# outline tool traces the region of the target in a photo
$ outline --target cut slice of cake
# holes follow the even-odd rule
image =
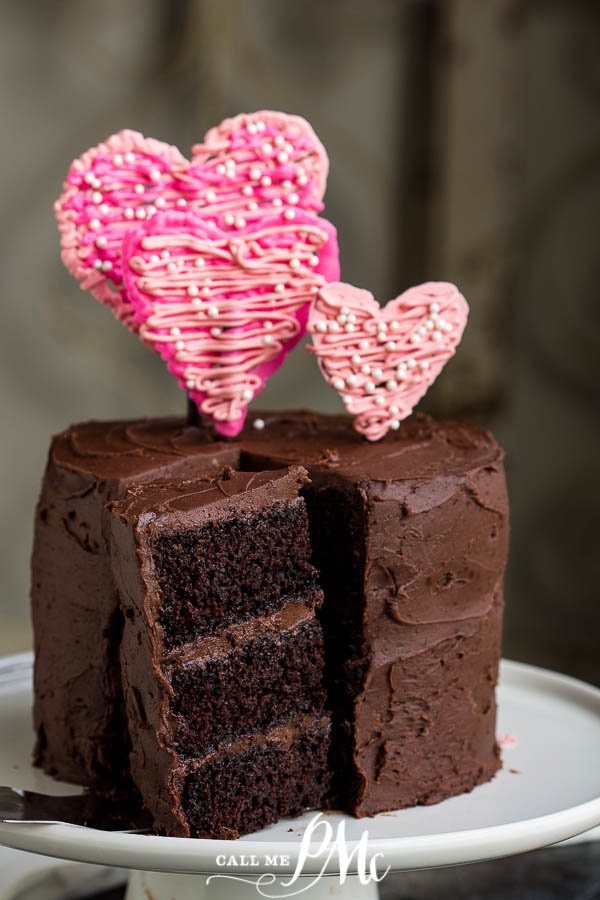
[[[122,616],[111,570],[105,509],[107,502],[124,497],[130,485],[161,479],[190,478],[217,473],[224,465],[236,465],[240,452],[230,443],[217,441],[208,429],[189,427],[183,419],[172,417],[124,421],[91,421],[74,425],[52,439],[36,512],[31,594],[35,647],[34,686],[34,725],[37,737],[34,760],[48,774],[104,792],[116,791],[121,797],[130,785],[128,770],[128,733],[123,706],[119,653],[122,629]]]
[[[124,693],[132,749],[131,774],[159,830],[168,835],[234,837],[321,804],[328,787],[329,718],[324,711],[325,695],[322,680],[324,657],[322,629],[314,613],[324,599],[312,564],[305,501],[297,494],[308,479],[303,468],[244,474],[226,467],[217,478],[141,486],[111,506],[111,551],[113,571],[125,618],[121,655]]]

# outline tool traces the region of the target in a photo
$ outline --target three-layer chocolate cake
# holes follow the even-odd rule
[[[487,432],[458,423],[436,423],[422,415],[403,422],[399,431],[374,444],[356,435],[348,418],[293,412],[253,416],[238,440],[225,443],[175,420],[76,426],[54,440],[37,516],[33,595],[36,636],[36,716],[39,764],[61,777],[107,790],[129,779],[127,758],[133,738],[133,768],[141,771],[136,751],[143,711],[146,746],[157,748],[159,729],[133,691],[123,704],[135,658],[131,635],[153,647],[168,670],[171,754],[216,761],[211,748],[231,740],[235,758],[237,734],[272,734],[269,701],[245,650],[231,635],[271,615],[281,636],[289,630],[277,614],[253,605],[245,607],[232,586],[245,584],[246,573],[238,555],[224,573],[217,544],[202,544],[199,530],[188,536],[180,552],[153,557],[160,620],[146,619],[138,581],[137,606],[122,582],[117,588],[110,568],[109,517],[123,516],[113,535],[113,568],[131,556],[135,516],[169,491],[186,492],[185,486],[134,488],[140,482],[173,481],[217,472],[224,465],[243,473],[221,484],[277,483],[276,469],[303,465],[311,480],[300,488],[308,513],[312,557],[326,598],[317,613],[324,633],[324,653],[318,639],[301,644],[284,678],[293,697],[300,680],[312,698],[318,696],[319,653],[332,723],[331,789],[318,801],[316,784],[325,785],[328,771],[324,763],[309,802],[337,805],[359,816],[418,803],[434,803],[489,779],[498,768],[494,692],[500,649],[503,576],[507,544],[507,505],[501,450]],[[231,669],[250,679],[247,697],[233,691],[222,723],[214,713],[216,683],[227,685],[223,658],[182,666],[187,648],[232,639]],[[204,608],[231,608],[234,619],[244,607],[246,626],[216,617],[211,632],[184,590],[169,597],[168,577],[179,566],[187,571],[182,584],[205,583]],[[192,833],[214,834],[260,826],[266,819],[228,821],[217,818],[192,825]],[[170,793],[155,821],[168,833],[183,833],[177,797]],[[316,742],[303,748],[306,760],[319,760]],[[163,789],[174,770],[173,755],[161,776]],[[206,546],[201,569],[194,569],[198,546]],[[223,770],[221,757],[218,777],[235,778],[235,767]],[[258,779],[251,790],[258,804],[264,788]],[[142,769],[152,769],[152,752],[147,750]],[[283,577],[284,562],[278,561],[274,579]],[[268,636],[259,653],[272,654]],[[209,795],[198,790],[198,809]],[[326,729],[324,724],[317,742],[322,750]],[[147,657],[146,677],[156,677]],[[203,735],[203,746],[194,743],[193,733]],[[119,646],[127,665],[121,672]]]

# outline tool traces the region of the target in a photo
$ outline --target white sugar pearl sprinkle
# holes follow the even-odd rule
[[[442,332],[438,330],[436,330],[432,332],[431,336],[434,341],[437,341],[441,340],[442,336]]]
[[[302,174],[297,176],[296,180],[298,185],[303,186],[307,184],[308,180],[307,176]]]
[[[318,331],[322,333],[327,331],[327,323],[324,321],[318,321],[315,325],[315,329]]]
[[[357,381],[357,380],[356,376],[351,374],[352,375],[347,376],[346,380],[346,384],[348,387],[352,387],[356,385]]]
[[[253,398],[253,391],[249,389],[247,389],[243,391],[242,395],[242,399],[246,402],[250,402]]]
[[[371,380],[370,380],[366,382],[364,386],[366,391],[370,392],[375,391],[376,387],[375,383]]]
[[[195,261],[195,265],[197,268],[201,268],[205,266],[205,259],[202,257],[197,257]]]
[[[136,219],[137,218],[141,220],[146,218],[146,209],[143,207],[139,207],[135,212]]]
[[[339,331],[340,327],[338,323],[334,321],[333,321],[328,324],[329,331],[334,333]]]
[[[248,133],[252,135],[256,134],[257,132],[256,124],[251,122],[247,124],[246,128]]]
[[[272,145],[268,143],[264,143],[261,147],[261,152],[266,156],[268,156],[272,154],[274,149]]]
[[[376,379],[380,379],[383,375],[383,370],[379,367],[377,367],[372,370],[373,377]]]
[[[340,308],[340,314],[346,316],[351,312],[347,306],[344,306]]]
[[[106,237],[104,236],[100,236],[96,239],[95,243],[96,247],[101,248],[105,247],[106,246],[108,242]]]
[[[96,259],[93,264],[94,269],[99,270],[102,268],[102,260],[98,259]]]
[[[102,263],[102,271],[107,272],[111,271],[112,269],[112,262],[109,260],[107,260]]]
[[[209,295],[211,291],[210,287],[206,286],[202,288],[202,292],[201,292],[203,296],[207,296]]]
[[[283,146],[285,143],[285,138],[281,135],[277,135],[274,140],[274,144],[278,146]]]
[[[285,289],[285,284],[281,283],[279,283],[274,286],[274,291],[277,293],[283,293]]]
[[[177,271],[177,264],[172,261],[167,264],[167,270],[172,273],[173,273]]]
[[[347,320],[347,316],[345,314],[341,313],[341,314],[337,316],[337,320],[341,325],[345,324]]]
[[[365,364],[361,367],[361,372],[362,370],[363,374],[367,375],[371,374],[371,367],[369,364]]]
[[[428,330],[432,330],[436,326],[435,325],[434,321],[430,318],[426,320],[425,325],[426,329]]]
[[[199,298],[197,297],[192,299],[192,305],[197,308],[203,306],[203,301]]]
[[[196,383],[194,379],[188,379],[185,383],[187,389],[190,390],[194,389],[196,385]]]
[[[340,390],[344,389],[345,385],[344,379],[341,378],[341,377],[337,377],[332,380],[332,385],[336,390]]]
[[[129,163],[130,164],[135,162],[135,156],[133,152],[127,152],[124,157],[125,162]]]
[[[421,338],[420,334],[416,333],[413,333],[410,337],[410,342],[414,344],[420,342]]]
[[[266,128],[265,122],[261,120],[257,120],[255,124],[256,126],[257,131],[264,131]]]
[[[265,321],[264,326],[265,329],[268,330],[272,330],[273,328],[273,323],[270,321]]]
[[[251,201],[251,202],[247,204],[247,209],[250,211],[256,211],[258,208],[258,203],[255,201]]]
[[[364,350],[368,349],[369,345],[369,341],[366,339],[362,339],[359,343],[359,347]]]
[[[385,405],[385,400],[383,396],[378,396],[375,398],[375,402],[377,406],[381,407]]]
[[[216,167],[216,172],[219,174],[225,174],[226,170],[225,165],[223,164],[218,164]]]
[[[289,267],[293,270],[298,269],[300,265],[300,261],[298,258],[294,257],[290,259],[289,263]]]
[[[237,217],[235,220],[235,227],[238,229],[242,229],[246,226],[246,222],[245,218],[241,217]]]
[[[289,204],[294,205],[298,204],[299,200],[299,195],[296,193],[292,193],[288,195],[287,199]]]
[[[395,342],[391,341],[388,341],[385,345],[385,349],[389,351],[391,351],[395,350],[396,346]]]
[[[107,215],[110,211],[110,206],[106,203],[102,203],[99,207],[99,212],[103,214],[103,215]]]
[[[123,155],[121,154],[114,154],[112,160],[113,158],[113,163],[118,166],[122,165],[124,160],[123,159]]]
[[[419,365],[422,370],[427,370],[429,367],[429,362],[426,360],[422,360]]]
[[[94,191],[92,194],[92,201],[97,204],[99,204],[102,202],[103,196],[99,191]]]
[[[288,152],[284,150],[284,151],[279,152],[277,155],[277,159],[279,163],[284,164],[288,162],[289,160],[289,156]]]
[[[161,254],[161,258],[166,259],[170,258],[170,251],[168,250],[163,250]]]
[[[267,346],[271,345],[272,344],[274,339],[272,335],[265,335],[263,338],[263,344]]]
[[[377,325],[377,329],[380,333],[381,332],[387,331],[388,325],[387,327],[387,323],[383,322],[379,322]]]
[[[439,304],[436,302],[432,302],[429,306],[429,312],[432,313],[439,313],[439,308],[440,310]]]
[[[150,179],[155,182],[159,181],[161,178],[161,173],[159,169],[154,168],[150,170],[149,175]]]
[[[187,206],[187,200],[184,198],[181,198],[177,199],[176,204],[179,207],[183,207]]]
[[[178,336],[182,333],[179,327],[173,326],[170,330],[170,334],[173,336]]]
[[[288,179],[286,179],[282,182],[282,186],[284,190],[289,190],[292,186],[292,182]]]
[[[97,230],[101,227],[101,223],[100,222],[97,218],[94,218],[90,220],[89,224],[89,228],[93,230]]]
[[[222,330],[220,327],[215,326],[210,329],[211,335],[216,337],[217,336],[221,334]]]
[[[257,167],[252,167],[250,170],[250,177],[254,180],[259,180],[261,177],[261,169]]]
[[[386,387],[389,391],[393,391],[397,389],[398,385],[397,381],[393,379],[391,379],[386,382]]]
[[[213,190],[208,190],[205,195],[206,199],[209,203],[211,203],[215,202],[217,196],[215,191]]]
[[[156,198],[155,203],[156,207],[163,209],[166,205],[166,201],[164,197],[160,196]]]
[[[185,347],[184,341],[180,340],[177,340],[174,345],[175,349],[179,351],[184,349]]]
[[[261,418],[256,418],[253,423],[253,427],[257,430],[263,430],[265,427],[265,421]]]
[[[271,186],[272,182],[270,176],[266,175],[262,177],[261,178],[261,184],[263,187],[267,187]]]
[[[154,264],[158,264],[160,261],[160,257],[156,254],[152,254],[150,257],[150,262]]]
[[[415,367],[416,365],[416,361],[412,358],[411,358],[407,361],[406,366],[411,369]]]
[[[219,310],[217,306],[213,305],[212,305],[208,307],[208,315],[213,318],[218,316],[219,314]]]
[[[283,206],[283,200],[279,197],[277,197],[273,199],[273,206],[279,208]]]
[[[399,411],[398,407],[395,405],[391,405],[388,409],[389,413],[393,416],[397,415]]]
[[[224,215],[224,219],[223,220],[226,225],[231,226],[234,224],[235,220],[234,214],[228,213]]]
[[[199,289],[197,285],[192,284],[188,286],[187,291],[188,296],[192,296],[190,297],[197,296],[199,293]]]
[[[345,325],[345,330],[347,333],[351,333],[355,331],[356,327],[353,323],[349,322]]]
[[[393,430],[398,430],[400,427],[400,422],[396,419],[394,419],[390,421],[390,428]]]
[[[134,187],[134,191],[139,195],[144,194],[145,190],[144,186],[141,184],[136,184]]]
[[[390,322],[389,329],[392,331],[397,331],[399,328],[399,323],[397,320],[393,320]]]
[[[253,193],[253,189],[251,185],[245,185],[242,189],[242,194],[245,196],[251,196]]]
[[[421,336],[425,335],[427,330],[425,326],[422,325],[418,327],[417,331]]]
[[[361,364],[360,363],[361,359],[359,355],[355,354],[351,357],[351,362],[355,365]]]
[[[319,262],[319,258],[317,254],[312,254],[308,261],[309,265],[313,267],[317,266]],[[356,317],[351,318],[353,319],[349,318],[349,321],[355,321]]]
[[[287,220],[294,220],[296,216],[295,210],[291,209],[286,209],[284,213],[284,218]]]

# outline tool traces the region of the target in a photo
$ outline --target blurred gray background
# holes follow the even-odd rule
[[[600,231],[600,6],[595,0],[311,0],[293,3],[280,0],[55,0],[1,0],[0,48],[3,127],[1,170],[3,320],[1,332],[2,471],[0,563],[2,570],[0,653],[29,647],[28,573],[33,511],[50,435],[75,420],[184,412],[185,398],[161,364],[63,270],[52,207],[72,157],[126,126],[178,145],[185,154],[213,123],[238,112],[271,107],[307,116],[328,149],[332,163],[326,214],[340,229],[343,279],[371,289],[383,302],[420,280],[455,280],[471,303],[471,320],[459,352],[420,407],[440,415],[459,416],[491,428],[505,446],[513,513],[513,538],[507,589],[506,654],[563,670],[600,683],[599,416],[600,318],[598,238]],[[301,347],[264,393],[264,406],[309,405],[325,411],[342,407]]]

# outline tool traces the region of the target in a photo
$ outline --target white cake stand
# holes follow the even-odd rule
[[[369,876],[369,861],[379,853],[374,869],[380,877],[388,867],[393,871],[461,864],[520,853],[572,837],[600,824],[600,689],[542,669],[505,661],[501,669],[498,731],[517,738],[504,752],[504,768],[492,782],[433,807],[419,807],[360,820],[329,813],[319,820],[331,828],[331,840],[324,848],[325,825],[319,825],[302,868],[302,878],[289,883],[307,843],[305,836],[313,814],[280,823],[236,841],[199,840],[104,832],[92,829],[57,825],[0,825],[0,844],[58,858],[133,869],[126,900],[241,900],[248,897],[377,898],[377,883],[361,879],[358,852],[351,857],[344,880],[340,879],[344,852],[334,840],[340,823],[344,824],[347,854],[357,850],[364,830],[369,831],[364,875]],[[25,654],[0,660],[0,783],[56,794],[76,792],[72,786],[61,785],[31,767],[29,762],[33,739],[31,723],[31,655]]]

